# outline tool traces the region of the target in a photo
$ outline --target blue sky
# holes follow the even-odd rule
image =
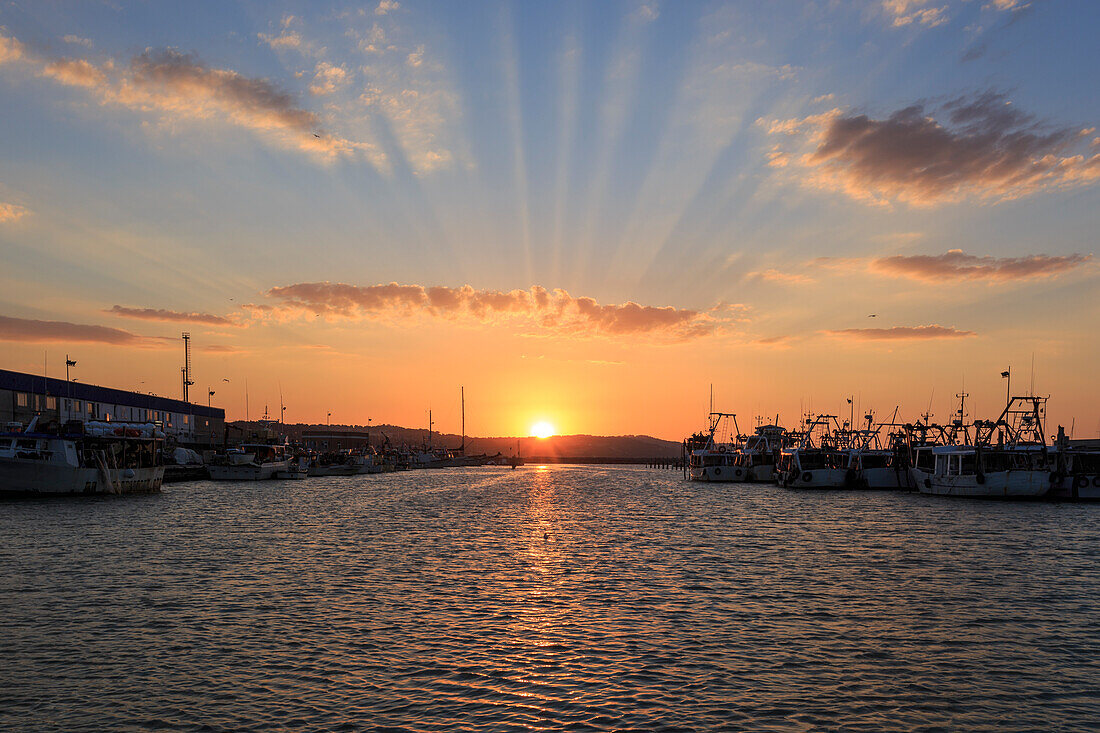
[[[238,319],[240,330],[207,338],[257,355],[277,344],[319,342],[362,356],[362,338],[385,344],[439,343],[433,328],[496,329],[503,326],[464,300],[457,309],[373,303],[373,290],[351,304],[313,291],[288,314],[272,287],[329,282],[364,288],[392,282],[494,293],[541,286],[613,308],[629,303],[687,314],[674,325],[657,309],[594,325],[581,343],[557,329],[538,348],[626,366],[662,363],[686,381],[743,381],[745,374],[715,366],[680,376],[667,343],[657,357],[646,351],[671,328],[670,344],[701,338],[707,353],[766,371],[841,354],[825,381],[801,389],[840,392],[843,372],[891,362],[884,349],[924,354],[944,380],[983,358],[1021,363],[1032,351],[1049,356],[1048,374],[1066,384],[1097,358],[1095,234],[1098,228],[1096,63],[1100,5],[1093,2],[1001,0],[771,2],[429,3],[400,0],[366,3],[5,3],[0,16],[0,244],[5,252],[0,311],[8,318],[14,365],[42,361],[33,321],[105,326],[152,338],[197,314]],[[535,305],[510,351],[523,353],[548,316]],[[113,306],[163,311],[160,317],[105,314]],[[500,311],[514,332],[515,304]],[[609,390],[622,380],[598,377]]]

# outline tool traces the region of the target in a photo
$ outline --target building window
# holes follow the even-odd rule
[[[57,398],[53,396],[47,396],[45,399],[46,410],[57,410]]]
[[[42,410],[43,406],[43,395],[34,395],[34,410],[38,411]]]
[[[81,401],[77,400],[73,402],[73,409],[72,407],[73,412],[78,413],[82,411],[82,405]]]
[[[190,424],[190,416],[188,415],[183,415],[182,421],[185,426]]]
[[[24,393],[17,393],[16,398],[16,403],[18,407],[26,408],[29,404],[28,394]]]

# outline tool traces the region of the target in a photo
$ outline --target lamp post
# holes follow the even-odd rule
[[[215,394],[214,390],[208,388],[208,407],[212,407],[212,401],[211,403],[212,398]]]
[[[69,358],[68,354],[66,354],[66,383],[67,381],[66,392],[67,392],[65,410],[68,415],[71,411],[71,385],[69,368],[76,366],[77,362]]]
[[[327,414],[327,426],[331,427],[331,412],[330,410]]]

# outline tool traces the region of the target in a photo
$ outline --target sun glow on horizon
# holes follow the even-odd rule
[[[532,436],[540,439],[544,439],[552,436],[556,434],[556,430],[553,425],[545,421],[540,421],[531,426],[530,433]]]

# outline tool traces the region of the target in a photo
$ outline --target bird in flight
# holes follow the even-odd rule
[[[877,317],[877,314],[870,314],[866,317],[873,318]]]

